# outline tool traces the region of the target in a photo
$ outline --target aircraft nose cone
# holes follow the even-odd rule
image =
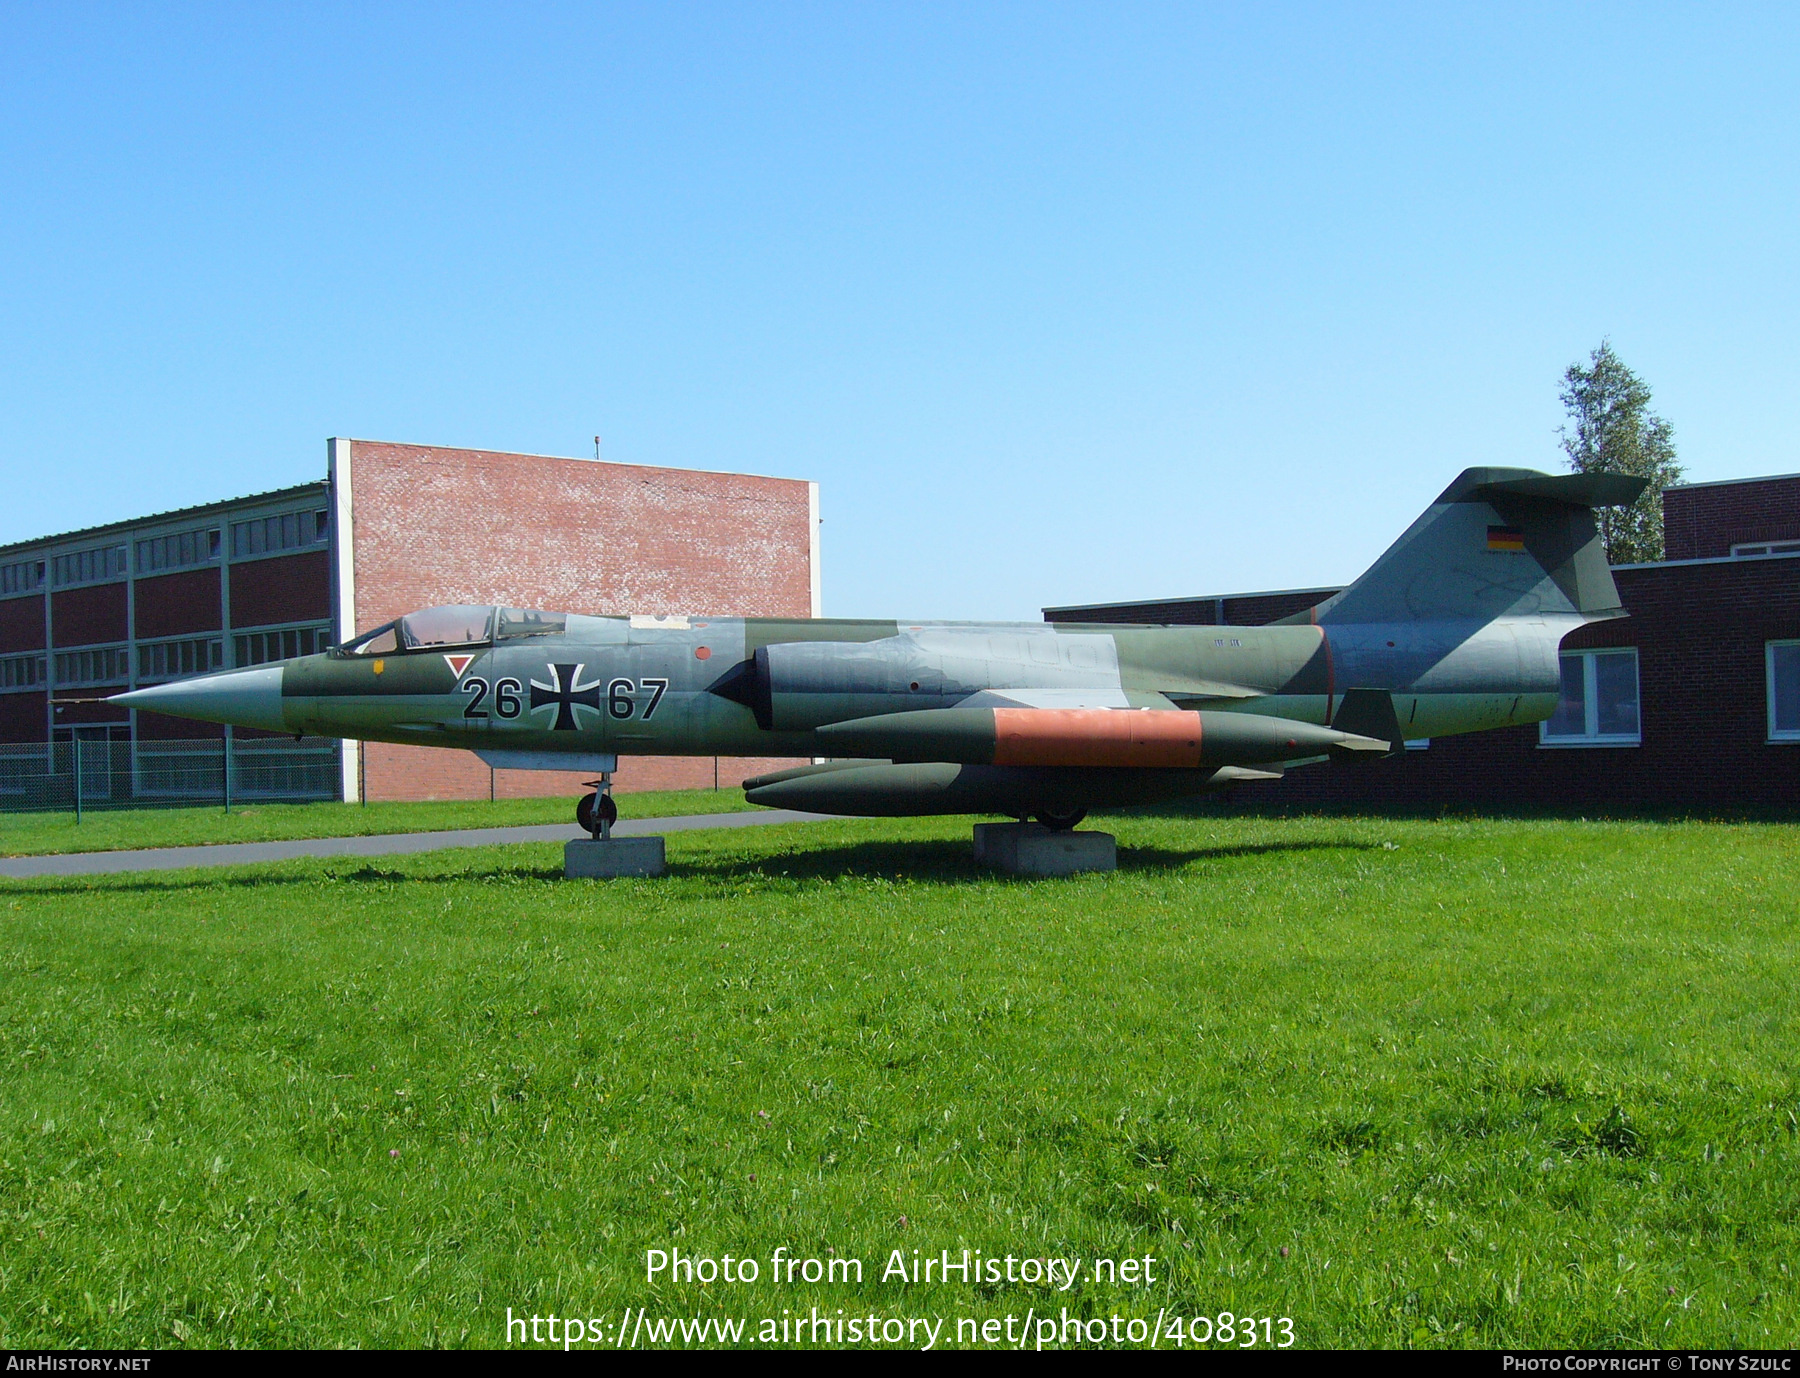
[[[132,691],[111,697],[110,702],[185,718],[278,731],[289,731],[283,718],[282,680],[284,665],[276,664],[241,670],[228,671]]]

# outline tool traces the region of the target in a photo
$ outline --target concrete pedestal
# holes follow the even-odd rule
[[[1116,846],[1114,836],[1099,832],[1053,831],[1037,823],[996,823],[976,825],[972,833],[975,861],[1012,874],[1035,876],[1059,876],[1091,871],[1116,870]]]
[[[613,837],[607,840],[589,839],[570,840],[565,847],[565,878],[651,877],[663,874],[665,869],[665,839],[661,836]]]

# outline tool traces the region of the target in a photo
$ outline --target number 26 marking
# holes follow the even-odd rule
[[[493,685],[493,705],[495,713],[502,719],[516,719],[521,711],[521,682],[513,678],[502,678]],[[487,719],[490,715],[482,705],[486,702],[490,687],[488,681],[480,677],[469,677],[460,685],[460,691],[470,695],[462,715],[465,720]]]

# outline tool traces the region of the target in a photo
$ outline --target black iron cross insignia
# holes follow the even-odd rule
[[[585,706],[598,713],[600,709],[600,684],[598,680],[585,686],[578,683],[584,664],[553,664],[548,667],[552,675],[552,684],[544,684],[534,679],[530,683],[530,710],[534,712],[543,707],[556,706],[557,714],[551,730],[560,731],[578,730],[580,725],[573,710],[576,705]]]

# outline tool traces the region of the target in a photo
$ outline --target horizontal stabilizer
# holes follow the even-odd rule
[[[1584,507],[1627,506],[1636,501],[1648,484],[1647,478],[1613,473],[1578,473],[1558,476],[1545,475],[1483,483],[1474,488],[1474,494],[1484,499],[1496,496],[1512,496],[1547,499]]]

